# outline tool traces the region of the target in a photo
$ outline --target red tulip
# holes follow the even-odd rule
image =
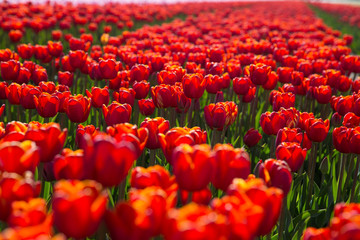
[[[228,234],[226,224],[226,219],[222,214],[218,214],[207,207],[199,205],[195,203],[191,203],[179,209],[174,208],[170,210],[167,214],[167,218],[164,223],[163,233],[166,239],[172,240],[179,239],[197,239],[201,240],[210,239],[227,239]]]
[[[329,122],[329,120],[327,118],[324,122],[322,119],[318,119],[310,118],[309,119],[305,121],[305,128],[307,135],[311,141],[316,142],[320,142],[324,141],[328,133],[330,125]]]
[[[56,183],[52,199],[52,208],[54,215],[54,224],[58,230],[64,233],[67,237],[78,238],[85,238],[90,236],[95,233],[105,213],[107,201],[107,196],[106,192],[101,190],[101,185],[93,181],[83,181],[83,182],[75,180],[71,181],[61,180]]]
[[[159,134],[159,139],[162,150],[165,156],[167,161],[171,164],[173,163],[173,157],[172,159],[174,149],[178,146],[184,143],[185,144],[193,145],[206,143],[207,138],[207,134],[206,131],[202,131],[199,127],[190,128],[184,127],[183,128],[179,127],[177,127],[170,129],[165,135],[163,134]]]
[[[277,135],[278,131],[286,125],[286,120],[284,115],[280,113],[276,112],[271,112],[273,113],[267,112],[266,112],[262,114],[260,118],[260,124],[265,134],[270,135]]]
[[[176,107],[177,105],[177,96],[176,91],[174,87],[169,85],[162,84],[151,88],[151,95],[154,103],[157,108],[161,108]]]
[[[85,175],[84,171],[85,167],[84,165],[85,163],[83,157],[83,150],[79,149],[80,150],[73,151],[70,149],[66,148],[62,150],[61,154],[58,154],[54,159],[53,169],[54,175],[56,180],[63,179],[76,179],[81,180],[83,179]]]
[[[342,126],[334,129],[332,134],[333,144],[336,150],[337,150],[342,153],[350,153],[351,151],[350,134],[352,130],[346,127]]]
[[[60,100],[59,99],[57,96],[49,94],[50,93],[43,92],[37,97],[38,96],[34,96],[34,101],[38,114],[44,118],[48,118],[53,117],[58,113],[59,109]]]
[[[73,83],[74,77],[73,73],[67,71],[63,72],[59,71],[58,74],[58,82],[59,84],[69,86],[67,87],[72,87]]]
[[[261,134],[256,130],[254,128],[250,128],[244,136],[244,142],[248,147],[252,147],[256,145],[262,138]]]
[[[146,65],[141,64],[137,64],[133,66],[130,71],[130,77],[131,81],[137,81],[148,80],[150,73],[150,68]]]
[[[135,98],[138,99],[142,99],[146,98],[149,92],[150,88],[150,83],[144,80],[143,81],[135,82],[133,85],[133,89],[135,92]]]
[[[180,188],[187,191],[198,191],[204,189],[211,180],[211,174],[214,168],[212,160],[209,157],[210,151],[210,147],[207,145],[199,145],[191,146],[187,144],[183,144],[174,149],[172,159],[172,163],[176,180]]]
[[[20,63],[17,61],[14,60],[10,60],[6,62],[5,61],[0,63],[1,75],[2,79],[6,81],[12,81],[17,79],[20,69]]]
[[[104,105],[107,105],[109,102],[110,98],[109,91],[107,86],[103,87],[105,88],[92,87],[91,90],[91,94],[86,88],[86,92],[87,96],[91,99],[91,105],[96,108],[101,108],[103,104]]]
[[[128,104],[127,103],[123,104],[118,103],[114,101],[110,105],[106,107],[104,104],[102,107],[102,109],[106,124],[110,126],[120,123],[125,123],[130,121],[131,114],[132,110],[132,107]]]
[[[8,34],[11,41],[12,42],[16,43],[20,41],[22,38],[23,37],[23,33],[19,30],[11,30]]]
[[[218,102],[218,103],[205,106],[204,111],[205,119],[208,126],[212,129],[216,129],[220,131],[226,126],[227,127],[234,123],[235,120],[237,116],[238,111],[237,106],[234,102]]]
[[[119,185],[124,180],[137,157],[138,157],[138,153],[133,145],[126,138],[116,142],[114,138],[100,135],[92,139],[88,139],[84,148],[85,175],[85,177],[95,180],[106,187]]]
[[[276,158],[280,160],[284,160],[289,166],[292,172],[295,172],[299,170],[303,163],[306,157],[307,150],[302,148],[301,147],[299,143],[293,142],[282,142],[277,146],[275,154],[276,154]]]
[[[250,78],[246,77],[237,77],[233,79],[233,88],[234,92],[238,95],[246,95],[248,92],[250,88],[250,84],[251,84]]]
[[[226,144],[217,144],[214,148],[212,155],[214,163],[214,172],[213,176],[211,180],[215,187],[222,190],[222,191],[226,191],[228,187],[231,183],[234,178],[241,178],[246,179],[250,173],[250,160],[249,156],[245,150],[243,149],[234,148],[230,145]]]
[[[35,143],[29,141],[19,142],[13,141],[15,142],[5,142],[0,145],[0,171],[7,172],[13,172],[17,173],[21,175],[25,173],[25,171],[30,171],[34,173],[40,158],[39,154],[39,150]]]
[[[56,58],[61,56],[61,55],[63,52],[63,46],[61,42],[58,42],[48,41],[47,48],[48,46],[48,50],[51,56]]]
[[[88,118],[90,112],[91,104],[90,100],[86,97],[84,97],[84,96],[80,94],[75,96],[71,96],[65,100],[64,105],[65,111],[68,117],[72,122],[79,123],[85,122]]]
[[[21,45],[17,45],[17,51],[20,57],[25,60],[29,59],[33,56],[34,52],[33,46],[30,44],[19,44]]]
[[[13,202],[18,201],[29,201],[30,199],[38,197],[40,193],[40,182],[35,182],[31,173],[29,172],[23,176],[13,173],[4,172],[0,174],[0,197],[3,201],[0,201],[0,218],[3,222],[7,220],[11,213],[11,207]]]
[[[29,140],[34,141],[39,148],[40,152],[40,162],[48,162],[53,160],[54,156],[60,152],[64,145],[66,139],[67,133],[67,129],[61,130],[59,124],[55,123],[39,124],[33,123],[34,124],[29,124],[29,128],[27,130],[25,134],[25,140]]]
[[[183,77],[182,82],[182,84],[185,95],[189,98],[194,99],[199,99],[203,94],[207,85],[207,79],[205,78],[200,74],[193,74],[189,75],[187,74]]]
[[[117,75],[118,70],[117,69],[117,65],[115,61],[111,59],[106,59],[108,60],[100,60],[99,64],[99,68],[101,75],[103,79],[112,79],[116,77]]]
[[[8,100],[10,104],[16,105],[20,105],[21,91],[21,87],[20,85],[16,83],[13,83],[5,89]]]
[[[155,149],[160,148],[160,143],[158,138],[158,134],[166,134],[170,127],[169,121],[165,120],[164,118],[158,117],[157,118],[151,119],[152,118],[147,118],[141,123],[140,127],[142,127],[148,129],[149,133],[149,138],[147,142],[146,147],[150,149]]]
[[[261,159],[258,164],[259,177],[263,179],[266,183],[268,187],[276,187],[282,190],[285,196],[287,195],[291,187],[292,179],[291,170],[289,166],[285,161],[281,160],[271,159],[267,159],[263,163]]]
[[[132,106],[134,105],[135,97],[135,91],[131,88],[120,88],[118,92],[114,92],[113,95],[114,99],[118,102],[122,104],[128,103],[131,107]]]
[[[268,234],[275,225],[280,214],[283,196],[282,190],[272,187],[268,188],[262,179],[257,179],[251,174],[247,180],[239,179],[234,179],[233,183],[229,187],[227,192],[229,196],[235,196],[241,199],[248,197],[251,202],[253,203],[253,207],[257,206],[262,208],[263,212],[262,216],[256,215],[262,219],[253,219],[259,223],[255,231],[257,236],[262,236]]]
[[[322,228],[318,229],[311,227],[309,227],[304,231],[302,239],[305,240],[326,240],[331,239],[330,229],[328,228]]]
[[[138,100],[139,110],[141,114],[145,116],[149,116],[152,115],[155,110],[155,106],[152,99],[140,99],[142,100]]]

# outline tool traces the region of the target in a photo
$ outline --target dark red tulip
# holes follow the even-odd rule
[[[74,78],[74,74],[70,72],[66,71],[65,72],[59,71],[58,74],[58,83],[62,85],[65,85],[69,87],[72,87]]]
[[[142,99],[146,98],[149,92],[150,88],[150,83],[144,80],[143,81],[139,81],[134,83],[133,85],[133,89],[135,92],[136,93],[135,96],[136,99]]]
[[[9,61],[0,63],[1,75],[2,79],[6,81],[11,81],[16,80],[19,74],[20,68],[20,63],[17,61],[13,60],[9,60]]]
[[[275,187],[280,188],[283,192],[285,196],[287,195],[291,187],[292,179],[291,170],[289,166],[285,161],[281,160],[271,159],[267,159],[263,163],[261,159],[258,164],[259,177],[263,179],[266,183],[268,187]]]
[[[250,128],[245,135],[243,140],[245,145],[249,146],[247,147],[252,147],[256,145],[262,138],[262,136],[258,131],[253,128]]]
[[[117,68],[117,64],[115,61],[111,59],[106,59],[108,60],[101,60],[99,63],[99,68],[101,75],[103,79],[112,79],[116,77],[117,75],[118,70]]]
[[[149,116],[152,115],[155,110],[155,106],[152,99],[140,99],[142,100],[138,100],[139,110],[141,114],[145,116]]]

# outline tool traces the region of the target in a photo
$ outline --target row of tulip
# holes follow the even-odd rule
[[[0,148],[0,239],[73,238],[151,239],[161,236],[167,239],[253,239],[257,237],[285,239],[296,238],[312,239],[321,236],[336,239],[346,239],[359,231],[357,219],[346,213],[359,207],[339,202],[359,202],[359,135],[360,113],[359,108],[360,56],[352,55],[349,46],[354,38],[327,27],[304,3],[200,3],[140,6],[136,5],[106,4],[100,8],[93,4],[70,5],[52,4],[12,4],[5,2],[2,6],[1,36],[12,43],[3,42],[0,51],[0,103]],[[335,214],[328,228],[316,230],[307,226],[324,228],[329,222],[336,203]],[[184,19],[167,20],[186,15]],[[31,31],[37,36],[32,40]]]

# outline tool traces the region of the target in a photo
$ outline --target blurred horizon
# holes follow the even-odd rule
[[[7,0],[7,2],[14,3],[22,3],[26,2],[39,3],[49,2],[54,3],[54,2],[61,3],[69,3],[69,2],[77,4],[78,3],[99,3],[97,4],[106,3],[121,3],[128,4],[132,3],[139,4],[147,4],[151,3],[162,4],[176,3],[197,2],[271,2],[282,1],[286,2],[301,1],[301,0],[101,0],[103,1],[95,0],[64,0],[66,1],[58,0],[31,0],[33,1],[25,0]],[[347,4],[360,4],[360,0],[303,0],[305,2],[319,2],[326,3]]]

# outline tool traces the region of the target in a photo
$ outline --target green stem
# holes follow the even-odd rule
[[[356,187],[356,183],[358,182],[357,178],[358,180],[358,175],[360,163],[360,159],[358,154],[357,156],[357,159],[354,175],[352,188],[351,193],[350,202],[353,202],[354,200],[355,193]]]
[[[346,154],[343,153],[342,156],[341,161],[341,165],[340,172],[338,180],[338,185],[337,196],[336,203],[340,203],[339,202],[341,199],[341,197],[340,197],[342,193],[342,185],[344,172],[346,159]]]

